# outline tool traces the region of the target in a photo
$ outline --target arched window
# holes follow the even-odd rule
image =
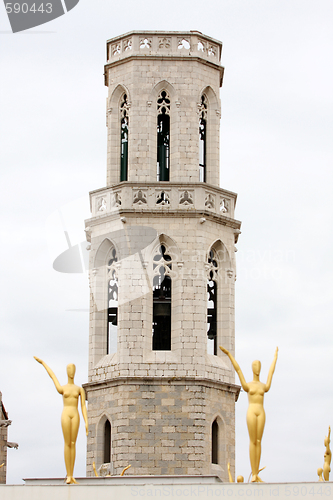
[[[104,446],[103,463],[110,463],[111,461],[111,425],[109,421],[110,420],[106,420],[104,427]]]
[[[170,161],[170,98],[167,92],[164,90],[160,92],[157,101],[157,181],[169,181]]]
[[[121,123],[120,132],[121,138],[120,136],[121,142],[121,155],[120,176],[120,181],[127,181],[128,177],[128,137],[129,119],[128,115],[129,107],[127,100],[127,96],[128,95],[124,94],[121,101],[120,108]]]
[[[211,460],[213,464],[218,464],[218,459],[219,451],[218,447],[219,433],[219,428],[218,424],[217,419],[215,419],[212,425],[211,434]]]
[[[115,353],[117,350],[117,327],[118,305],[118,281],[116,265],[118,259],[114,247],[111,251],[111,257],[108,262],[107,270],[108,302],[107,329],[107,354]]]
[[[171,350],[171,296],[172,288],[171,281],[172,258],[168,253],[165,245],[163,243],[156,253],[153,260],[153,312],[152,335],[152,350]]]
[[[210,354],[217,355],[217,284],[218,262],[218,258],[215,249],[210,249],[208,256],[208,263],[207,286],[207,338],[208,336],[207,345],[207,352]]]
[[[201,102],[199,108],[199,182],[206,182],[206,156],[207,134],[207,99],[204,93],[201,97]]]

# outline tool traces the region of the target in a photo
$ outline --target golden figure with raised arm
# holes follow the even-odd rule
[[[228,476],[230,484],[231,483],[235,482],[234,481],[232,477],[230,467],[230,463],[228,462],[227,466],[228,472]]]
[[[324,440],[324,444],[326,448],[324,456],[324,461],[323,474],[325,481],[329,481],[329,476],[331,469],[330,465],[332,456],[330,448],[330,438],[331,428],[329,427],[328,433],[328,437],[327,435]]]
[[[230,464],[229,461],[227,465],[228,471],[229,482],[232,483],[234,482],[232,476],[230,468]],[[244,482],[244,477],[242,475],[238,475],[240,476],[237,476],[237,483],[240,483]]]
[[[263,405],[264,397],[264,393],[269,391],[274,373],[278,355],[278,348],[276,348],[274,359],[270,367],[266,384],[260,382],[259,378],[261,367],[261,363],[257,360],[252,363],[253,377],[253,381],[247,382],[236,360],[228,350],[221,346],[220,348],[229,358],[240,380],[243,390],[248,393],[249,406],[247,413],[247,424],[250,441],[250,459],[252,475],[251,482],[262,482],[258,474],[261,454],[261,443],[265,422],[265,413]]]
[[[36,361],[40,363],[45,369],[53,381],[58,393],[63,396],[63,402],[64,406],[61,418],[61,423],[64,439],[64,454],[67,477],[66,482],[68,484],[77,483],[73,476],[74,465],[75,461],[76,443],[78,432],[80,419],[78,409],[78,400],[81,399],[81,406],[82,414],[85,422],[86,434],[88,436],[88,420],[85,402],[85,392],[83,388],[75,385],[74,382],[74,377],[76,368],[74,364],[69,364],[67,367],[68,383],[62,387],[52,370],[39,358],[35,356]]]

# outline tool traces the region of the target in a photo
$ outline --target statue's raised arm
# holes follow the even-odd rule
[[[58,393],[63,394],[63,389],[54,373],[48,366],[44,361],[39,358],[35,356],[34,355],[34,359],[43,366],[51,378],[58,392]]]
[[[249,391],[249,387],[247,383],[239,365],[235,359],[232,355],[228,350],[221,346],[219,346],[222,352],[224,352],[229,358],[234,368],[237,373],[244,391],[247,392]]]
[[[268,392],[271,386],[272,379],[275,369],[278,356],[278,347],[276,347],[276,349],[273,361],[269,370],[267,381],[265,387],[265,392]]]

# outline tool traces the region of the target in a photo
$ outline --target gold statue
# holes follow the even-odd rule
[[[120,476],[124,476],[125,471],[129,469],[131,467],[131,463],[130,465],[126,466],[121,473]]]
[[[259,476],[259,468],[261,453],[261,441],[264,429],[265,421],[265,413],[263,405],[264,393],[269,391],[277,360],[278,352],[278,348],[276,348],[273,362],[270,367],[266,384],[260,382],[259,378],[261,367],[261,363],[257,360],[252,363],[253,377],[253,381],[247,382],[238,364],[235,359],[228,350],[221,346],[220,349],[227,354],[239,377],[243,390],[248,393],[249,406],[247,413],[247,424],[250,441],[250,459],[252,475],[251,482],[262,482]]]
[[[329,481],[329,476],[331,469],[330,465],[332,456],[330,448],[330,437],[331,429],[329,426],[328,436],[325,437],[324,442],[326,449],[324,456],[324,462],[323,473],[324,479],[325,481]]]
[[[229,461],[227,465],[228,469],[229,482],[232,483],[234,482],[231,474],[230,468],[230,464]],[[244,477],[242,475],[238,475],[240,476],[237,476],[237,483],[241,483],[244,482]]]
[[[228,472],[229,482],[232,483],[234,482],[231,474],[230,467],[230,463],[228,462],[227,466]]]
[[[96,469],[95,462],[93,462],[93,468],[95,476],[95,477],[99,477]]]
[[[87,412],[85,402],[85,393],[83,388],[75,385],[74,382],[74,377],[76,368],[74,364],[69,364],[67,367],[68,383],[62,387],[51,369],[39,358],[35,356],[36,361],[42,364],[53,381],[58,393],[62,394],[64,406],[61,418],[61,423],[64,439],[64,454],[67,477],[66,482],[68,484],[77,483],[73,476],[74,465],[75,461],[76,443],[80,419],[78,409],[78,404],[79,396],[81,399],[81,408],[83,417],[85,422],[86,434],[88,437],[88,423]]]
[[[323,477],[322,473],[323,475],[323,470],[322,468],[318,468],[317,470],[317,474],[319,478],[318,481],[320,482],[324,481]]]

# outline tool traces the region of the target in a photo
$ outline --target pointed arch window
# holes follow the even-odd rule
[[[111,354],[117,352],[117,328],[118,306],[118,280],[116,264],[118,259],[114,247],[111,251],[111,257],[108,262],[107,269],[108,298],[107,331],[107,354]]]
[[[172,282],[171,276],[172,264],[172,259],[167,250],[166,245],[161,244],[153,259],[153,312],[152,335],[152,350],[171,350],[171,304]]]
[[[204,93],[201,97],[201,102],[199,106],[199,182],[206,182],[206,160],[207,138],[207,99]]]
[[[110,420],[106,420],[104,427],[104,448],[103,459],[103,463],[110,463],[111,461],[111,425],[109,421]]]
[[[212,425],[211,432],[211,460],[213,464],[218,464],[218,458],[219,452],[218,448],[219,432],[219,428],[218,424],[217,419],[215,419]]]
[[[127,96],[128,95],[124,94],[121,101],[120,108],[121,123],[120,130],[121,154],[120,177],[120,181],[128,181],[128,140],[129,122],[129,118],[128,114],[129,110],[129,105],[127,100]]]
[[[208,262],[207,269],[208,267],[207,280],[207,351],[210,354],[217,355],[217,292],[218,294],[217,286],[218,258],[215,249],[210,249],[208,256]]]
[[[160,92],[157,101],[157,181],[169,181],[170,173],[170,98],[168,93],[164,90]]]

